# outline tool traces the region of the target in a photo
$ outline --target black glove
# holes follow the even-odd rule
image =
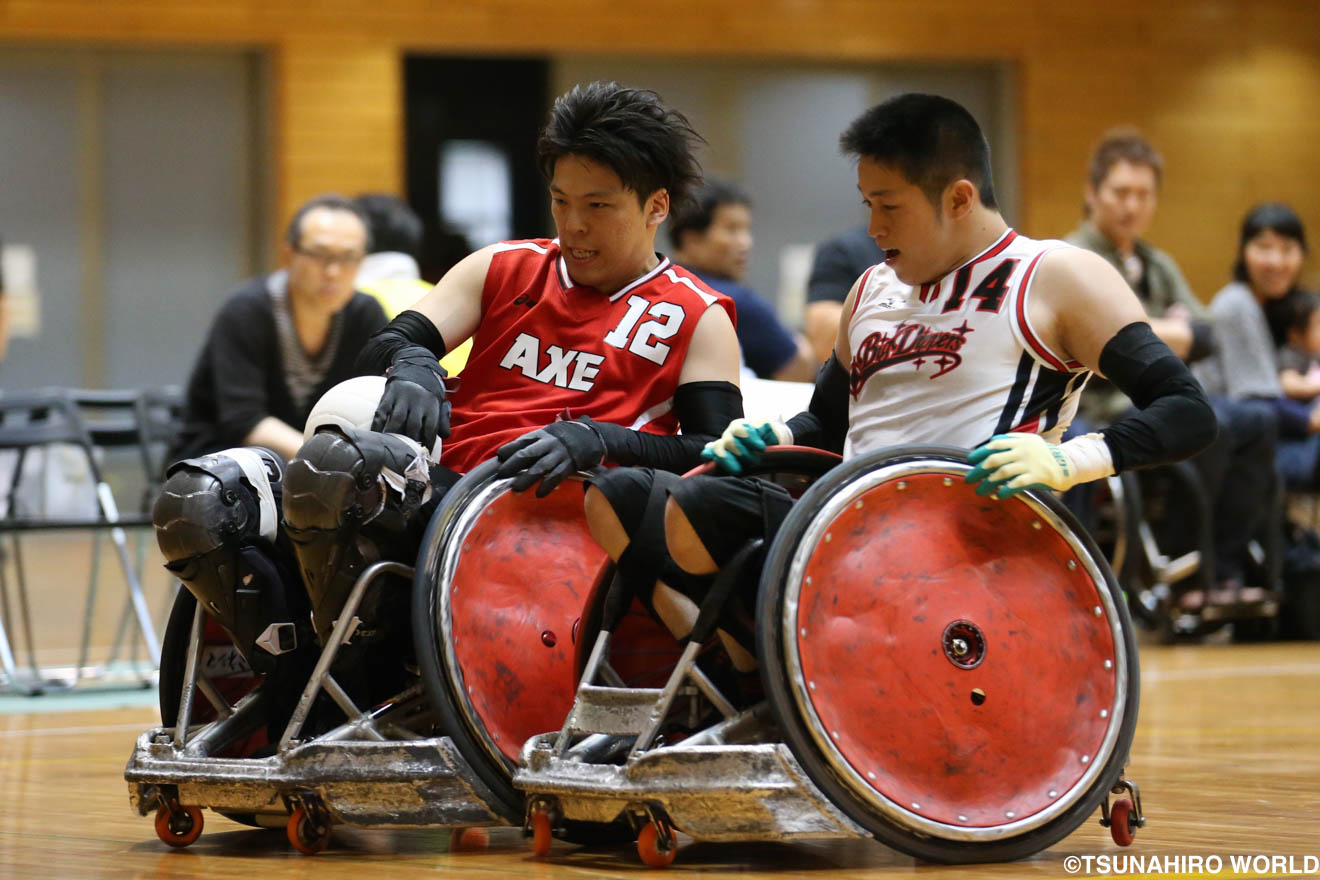
[[[428,450],[433,446],[437,435],[446,439],[450,433],[450,404],[445,399],[446,391],[442,380],[446,375],[431,351],[421,345],[409,345],[397,352],[393,359],[383,394],[374,416],[371,427],[373,431],[401,434],[415,440]]]
[[[498,477],[514,477],[511,487],[518,492],[524,491],[540,480],[540,485],[535,493],[538,498],[543,498],[571,474],[594,467],[603,461],[606,451],[605,444],[598,432],[586,421],[559,421],[522,436],[502,446],[496,453],[502,463],[497,470]]]

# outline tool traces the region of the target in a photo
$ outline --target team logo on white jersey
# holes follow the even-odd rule
[[[920,371],[928,362],[936,369],[929,378],[939,378],[962,364],[960,351],[972,330],[965,321],[951,331],[937,331],[923,324],[902,322],[887,332],[877,331],[869,334],[853,356],[850,371],[850,391],[854,399],[858,397],[867,379],[876,373],[894,365],[911,362]]]

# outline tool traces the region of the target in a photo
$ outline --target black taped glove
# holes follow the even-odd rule
[[[433,446],[437,435],[446,439],[450,433],[450,406],[443,381],[446,374],[431,351],[421,345],[409,345],[399,350],[393,358],[384,391],[371,425],[373,431],[401,434],[415,440],[427,450]]]
[[[569,476],[578,471],[590,469],[603,461],[606,451],[605,443],[597,431],[586,421],[558,421],[522,436],[502,446],[496,454],[502,463],[497,470],[498,477],[513,477],[512,489],[519,492],[524,491],[540,480],[535,496],[542,499]]]

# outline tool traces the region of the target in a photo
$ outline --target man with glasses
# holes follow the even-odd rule
[[[303,204],[290,220],[280,254],[284,269],[245,282],[227,298],[213,322],[188,383],[184,429],[170,454],[170,462],[238,446],[263,446],[291,459],[303,443],[301,428],[315,402],[335,384],[360,374],[353,362],[367,339],[387,322],[378,301],[354,289],[354,278],[370,243],[366,218],[351,199],[325,194]]]

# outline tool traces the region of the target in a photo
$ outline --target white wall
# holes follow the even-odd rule
[[[15,338],[0,371],[0,388],[52,385],[122,387],[183,382],[209,322],[225,292],[254,270],[258,148],[253,58],[241,53],[186,53],[72,50],[0,52],[0,239],[35,247],[43,326],[37,339]]]

